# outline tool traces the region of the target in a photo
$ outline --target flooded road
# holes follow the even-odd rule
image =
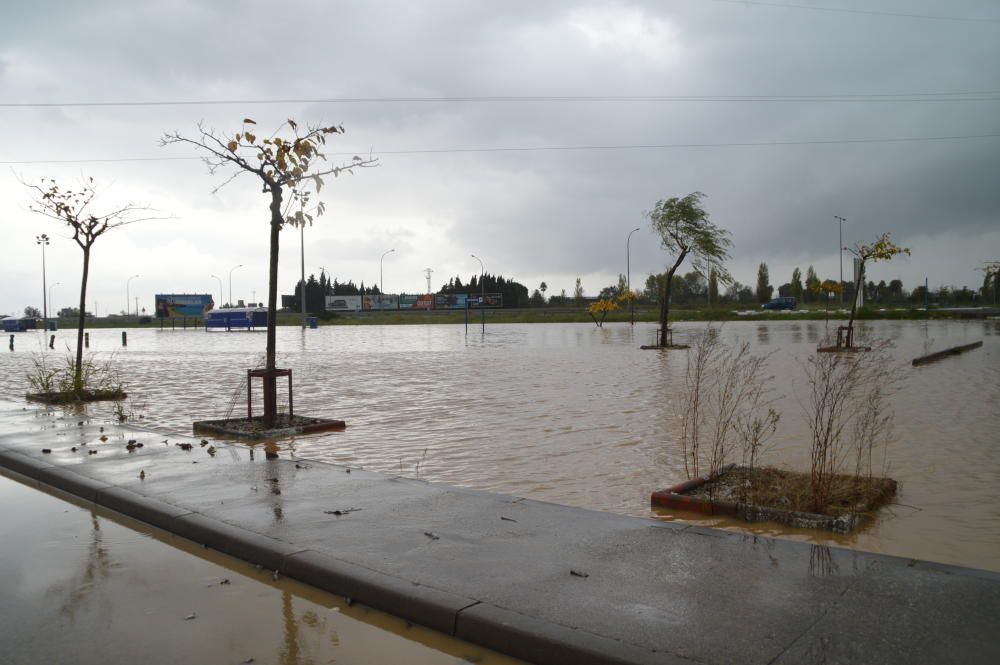
[[[668,519],[692,517],[651,513],[648,493],[685,479],[679,444],[679,402],[686,352],[640,351],[638,346],[652,341],[653,325],[608,324],[600,330],[591,324],[487,325],[486,334],[459,325],[326,327],[316,330],[278,328],[278,365],[294,369],[296,413],[346,419],[347,431],[280,441],[279,446],[294,455],[599,510]],[[893,356],[904,366],[905,381],[894,399],[897,435],[888,453],[888,473],[901,482],[900,500],[865,531],[847,536],[787,530],[775,525],[739,526],[754,532],[996,570],[1000,563],[1000,321],[883,321],[864,323],[864,334],[894,340]],[[132,395],[126,406],[147,426],[166,431],[190,431],[191,421],[245,413],[245,370],[263,361],[264,334],[129,329],[129,347],[121,348],[119,330],[92,330],[90,349],[103,359],[113,354]],[[757,353],[772,353],[767,363],[781,397],[782,425],[764,462],[794,469],[808,468],[808,435],[803,412],[804,362],[828,331],[825,322],[729,322],[721,328],[726,342],[749,341]],[[59,331],[55,351],[44,351],[42,334],[19,334],[15,352],[3,354],[4,381],[0,398],[20,400],[29,387],[23,378],[36,355],[61,356],[73,331]],[[912,357],[982,338],[983,348],[923,367],[910,368]],[[704,327],[694,323],[676,325],[678,342]],[[111,418],[111,405],[90,406],[93,416]],[[699,522],[729,526],[726,521]]]
[[[515,665],[519,662],[359,605],[348,606],[343,599],[285,579],[272,580],[272,573],[102,509],[85,507],[27,487],[0,475],[0,503],[18,507],[0,521],[0,640],[4,649],[1,661],[10,665],[49,663],[130,663],[165,664],[190,663],[304,665],[311,663],[448,665],[467,662],[501,665]]]

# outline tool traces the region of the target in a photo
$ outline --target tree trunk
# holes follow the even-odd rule
[[[687,250],[683,250],[675,263],[669,270],[666,275],[665,286],[661,307],[660,326],[660,337],[658,345],[665,348],[668,344],[668,323],[670,300],[670,295],[673,276],[678,268],[686,257]]]
[[[862,259],[858,272],[858,277],[856,281],[852,302],[852,307],[848,323],[849,339],[853,339],[853,324],[856,314],[859,291],[859,283],[862,290],[864,287],[865,261]],[[852,344],[848,344],[849,348]]]
[[[269,271],[265,369],[271,371],[275,369],[276,355],[276,329],[278,272],[280,232],[283,220],[281,215],[282,191],[280,186],[274,185],[271,190],[272,196],[271,205]],[[266,374],[263,378],[264,421],[265,427],[273,427],[277,412],[276,376]],[[305,295],[303,287],[303,300]]]
[[[82,380],[82,367],[85,329],[86,303],[86,295],[89,270],[89,264],[90,246],[83,246],[83,263],[80,293],[77,340],[76,356],[74,370],[74,390],[79,391],[83,389]]]

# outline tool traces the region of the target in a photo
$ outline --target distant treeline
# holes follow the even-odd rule
[[[465,285],[458,275],[451,279],[439,289],[438,293],[477,295],[484,291],[489,294],[501,293],[504,308],[523,307],[529,306],[528,289],[523,285],[501,276],[485,274],[480,284],[479,275],[473,275]],[[325,312],[326,296],[358,296],[382,294],[377,285],[366,287],[363,281],[358,286],[352,281],[340,282],[335,278],[331,280],[322,272],[318,280],[315,275],[310,275],[305,283],[305,298],[307,311],[317,316]],[[294,294],[288,301],[292,311],[301,311],[302,281],[298,280],[294,288]]]

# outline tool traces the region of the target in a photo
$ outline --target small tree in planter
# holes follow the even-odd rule
[[[658,346],[664,348],[670,346],[670,336],[668,327],[671,285],[675,272],[689,256],[697,273],[706,276],[714,269],[718,280],[724,284],[731,283],[731,277],[722,264],[729,256],[728,251],[731,244],[729,232],[714,225],[701,204],[704,194],[699,191],[680,198],[675,197],[657,202],[653,210],[645,214],[650,218],[653,229],[660,235],[662,247],[676,259],[667,269],[662,297]]]
[[[93,366],[83,360],[85,319],[86,315],[85,305],[90,268],[91,252],[96,240],[108,232],[138,222],[157,218],[149,215],[150,208],[129,203],[99,212],[95,210],[95,200],[99,194],[92,177],[84,179],[77,188],[63,188],[53,179],[43,179],[37,184],[22,182],[31,194],[33,202],[30,208],[33,212],[57,221],[66,226],[71,233],[71,237],[82,250],[83,256],[77,327],[77,341],[75,357],[69,360],[67,369],[72,379],[59,381],[61,397],[51,399],[75,400],[118,399],[124,396],[117,381],[106,383],[101,372],[93,372]],[[92,390],[88,385],[88,378],[97,381],[99,385]]]
[[[590,304],[588,308],[588,313],[598,327],[602,327],[608,313],[619,309],[619,305],[613,299],[601,299]]]
[[[311,203],[311,195],[320,193],[325,177],[375,165],[377,159],[364,159],[355,155],[348,163],[335,166],[328,165],[322,150],[329,135],[344,134],[342,126],[307,126],[301,129],[292,118],[281,125],[266,139],[256,134],[256,122],[246,117],[239,131],[231,135],[221,134],[198,125],[199,136],[190,139],[177,132],[165,134],[160,145],[190,144],[204,154],[204,160],[211,174],[222,169],[235,169],[232,174],[216,191],[241,175],[248,174],[259,180],[263,193],[270,195],[269,213],[270,241],[265,372],[262,377],[264,388],[264,426],[273,427],[277,411],[277,391],[275,374],[277,290],[280,231],[286,225],[298,226],[308,224],[325,212],[323,202]]]
[[[853,301],[847,328],[846,347],[851,348],[853,344],[853,325],[856,314],[858,301],[864,287],[866,262],[875,262],[889,260],[900,254],[910,255],[910,249],[899,246],[892,242],[889,233],[883,233],[875,242],[868,244],[858,243],[853,248],[845,247],[844,249],[854,255],[860,262]]]
[[[822,294],[825,306],[826,317],[827,321],[829,317],[829,302],[831,296],[839,294],[843,291],[843,284],[828,279],[820,283],[817,280],[811,288],[815,294]]]

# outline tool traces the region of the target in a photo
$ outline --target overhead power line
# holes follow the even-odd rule
[[[983,91],[896,93],[874,93],[819,95],[559,95],[522,95],[376,97],[338,97],[254,99],[166,100],[73,101],[57,102],[0,102],[0,109],[67,108],[108,108],[235,105],[328,104],[468,103],[605,103],[613,102],[652,103],[900,103],[1000,101],[1000,90]]]
[[[375,152],[375,156],[438,154],[543,152],[678,149],[748,147],[826,145],[874,144],[930,142],[1000,138],[1000,132],[989,134],[937,136],[840,139],[797,140],[752,142],[680,143],[555,146],[482,147],[474,148],[435,148],[400,150],[384,150]],[[21,165],[137,162],[189,161],[203,159],[200,157],[128,157],[122,158],[45,159],[41,160],[0,160],[0,165]],[[349,157],[360,153],[356,152],[327,153],[331,157]]]

